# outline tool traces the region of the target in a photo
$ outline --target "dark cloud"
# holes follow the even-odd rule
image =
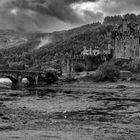
[[[76,12],[70,5],[73,3],[91,1],[96,1],[94,0],[7,0],[2,6],[2,10],[0,14],[0,27],[6,25],[1,21],[3,21],[10,24],[9,25],[5,27],[15,29],[19,31],[30,31],[28,32],[35,31],[52,31],[56,30],[65,29],[78,26],[78,25],[85,24],[85,19],[89,21],[93,15],[91,12],[90,14],[85,11],[85,15],[87,13],[87,17],[83,16],[84,17],[80,17]]]
[[[79,17],[75,12],[70,6],[70,4],[77,2],[94,1],[96,0],[16,0],[5,4],[6,7],[17,7],[21,8],[28,9],[38,12],[45,15],[49,15],[59,19],[60,20],[67,22],[73,23],[77,23],[82,21],[81,17],[80,19]]]
[[[74,24],[80,24],[82,21],[82,19],[80,19],[69,5],[68,3],[64,1],[48,0],[9,0],[5,1],[4,0],[0,1],[1,6],[0,9],[0,28],[5,29],[12,29],[20,31],[30,32],[35,31],[52,31],[61,29],[62,27],[66,28],[67,27],[72,27],[67,23]]]
[[[98,21],[102,21],[104,16],[111,15],[120,14],[124,14],[130,12],[139,13],[140,5],[140,1],[138,0],[0,0],[0,28],[7,29],[13,29],[18,31],[33,32],[39,31],[44,32],[66,29],[79,26],[84,24]],[[74,8],[72,7],[72,5],[77,5],[80,7]],[[89,4],[88,6],[83,8],[82,6],[87,4],[88,2]],[[91,7],[89,9],[88,7],[89,5]]]
[[[75,3],[81,2],[79,3],[86,2],[94,2],[98,0],[17,0],[13,2],[12,1],[11,5],[16,6],[22,8],[32,9],[33,10],[40,13],[49,15],[57,18],[63,21],[74,23],[82,22],[80,21],[83,19],[79,18],[79,17],[75,12],[70,6],[70,4]]]

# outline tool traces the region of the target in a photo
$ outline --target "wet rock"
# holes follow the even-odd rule
[[[23,109],[24,109],[28,108],[24,106]]]
[[[12,97],[16,97],[20,95],[17,93],[10,93],[9,96]]]
[[[9,125],[4,123],[5,124],[0,124],[0,131],[10,130],[15,129],[13,127]]]
[[[121,81],[127,81],[127,78],[121,78]]]
[[[33,91],[33,95],[37,95],[43,97],[44,96],[48,96],[48,94],[52,94],[52,96],[55,95],[56,92],[59,92],[54,89],[50,88],[47,89],[41,90],[35,90]]]
[[[5,120],[10,120],[10,118],[6,116],[3,116],[2,119]]]
[[[0,99],[1,102],[6,101],[10,101],[17,100],[17,98],[15,97],[9,97],[1,96]]]
[[[66,82],[71,83],[77,81],[77,79],[73,78],[67,78],[63,81]]]
[[[117,87],[115,88],[120,89],[124,89],[128,87],[124,85],[117,85]]]
[[[28,121],[24,121],[21,123],[26,124],[28,123]]]
[[[5,115],[2,113],[0,113],[0,117],[3,116]]]
[[[71,90],[66,90],[65,89],[64,93],[70,94],[74,92]]]
[[[4,105],[3,104],[3,102],[0,102],[0,106]]]
[[[131,71],[120,71],[120,75],[121,79],[126,78],[132,77],[132,75]]]
[[[136,77],[131,77],[126,80],[128,81],[136,81],[137,80]]]
[[[45,89],[45,92],[48,93],[49,92],[54,93],[58,92],[54,89]]]

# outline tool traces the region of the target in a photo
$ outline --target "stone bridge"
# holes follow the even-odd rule
[[[39,83],[39,78],[43,78],[45,77],[45,73],[43,72],[37,72],[27,71],[11,70],[0,70],[0,78],[8,78],[12,81],[12,85],[11,88],[14,89],[18,88],[22,86],[22,82],[23,78],[27,78],[29,82],[29,86],[38,85]]]

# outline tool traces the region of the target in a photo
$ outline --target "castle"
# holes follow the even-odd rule
[[[108,44],[108,48],[105,50],[100,50],[100,48],[96,46],[94,49],[90,48],[88,50],[88,48],[84,46],[83,48],[83,52],[82,50],[81,55],[85,56],[89,56],[90,55],[91,56],[92,55],[96,56],[101,55],[107,54],[105,55],[111,54],[112,45],[111,47],[110,45],[112,44]]]
[[[125,19],[124,19],[121,25],[115,27],[112,33],[113,43],[114,56],[115,58],[128,59],[133,59],[140,58],[140,28],[137,23],[132,22],[134,23],[130,23]]]
[[[87,56],[90,55],[95,55],[95,56],[100,54],[101,53],[98,47],[95,47],[95,49],[90,48],[89,50],[88,48],[84,46],[83,48],[83,52],[82,50],[81,55]]]

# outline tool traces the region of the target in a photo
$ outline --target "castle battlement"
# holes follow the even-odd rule
[[[112,33],[112,38],[114,43],[113,44],[114,52],[114,56],[115,58],[132,59],[140,58],[140,30],[138,25],[136,24],[134,24],[128,23],[124,20],[122,24],[116,28],[116,26],[114,29]]]

